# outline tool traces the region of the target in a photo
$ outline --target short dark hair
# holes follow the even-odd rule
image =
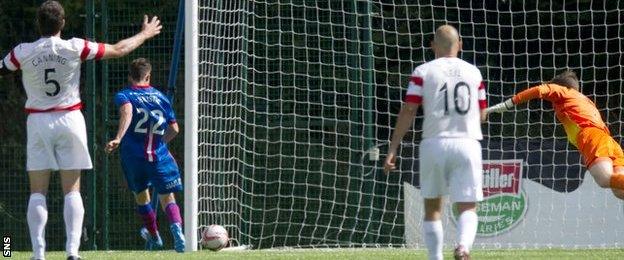
[[[152,67],[148,59],[144,58],[137,58],[131,62],[129,69],[129,76],[132,81],[138,82],[143,80],[146,76],[146,75],[150,73],[152,69]]]
[[[62,6],[58,1],[48,0],[41,4],[37,11],[37,23],[41,36],[52,36],[56,34],[62,30],[64,25],[65,12]]]
[[[570,70],[567,70],[557,75],[549,82],[577,90],[579,90],[580,86],[578,78],[575,72]]]

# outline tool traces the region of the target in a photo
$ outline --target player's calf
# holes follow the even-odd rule
[[[174,224],[175,223],[181,224],[182,222],[179,206],[174,202],[172,202],[167,205],[164,210],[165,210],[166,213],[170,224]]]
[[[476,202],[457,202],[456,205],[459,212],[459,216],[457,219],[457,243],[458,245],[454,253],[455,259],[470,259],[469,251],[472,246],[474,242],[477,231],[478,223],[478,217],[476,211]]]
[[[169,220],[171,233],[174,240],[174,249],[178,252],[184,252],[185,248],[185,242],[184,235],[182,229],[182,219],[180,214],[180,210],[173,197],[173,193],[169,193],[169,194],[161,196],[161,203],[170,202],[163,207]]]
[[[158,230],[156,219],[156,214],[149,203],[148,204],[142,205],[138,205],[137,207],[137,211],[143,221],[145,229],[153,236],[157,236]]]
[[[45,230],[45,226],[47,222],[48,216],[48,212],[47,207],[46,198],[43,194],[37,193],[32,193],[29,200],[27,214],[27,220],[29,228],[32,246],[33,254],[33,259],[45,259],[45,249],[46,243],[44,235]]]
[[[80,240],[82,233],[82,228],[84,216],[84,207],[80,193],[77,191],[73,191],[66,194],[64,200],[64,208],[63,213],[66,226],[66,235],[67,239],[66,246],[66,252],[69,257],[75,257],[79,259],[78,253],[80,245]]]

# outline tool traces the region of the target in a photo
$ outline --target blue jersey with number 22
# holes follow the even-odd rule
[[[176,122],[176,118],[169,100],[158,90],[150,86],[130,86],[118,92],[115,98],[115,103],[119,107],[127,103],[132,104],[132,121],[126,133],[121,141],[120,150],[122,158],[130,159],[139,157],[151,162],[156,162],[167,159],[170,155],[166,144],[162,139],[168,125]]]

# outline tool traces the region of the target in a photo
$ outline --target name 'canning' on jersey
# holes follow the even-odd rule
[[[115,99],[116,105],[120,107],[129,102],[132,106],[132,119],[129,127],[122,140],[120,150],[122,157],[140,157],[144,158],[150,162],[154,162],[167,157],[169,153],[166,143],[162,139],[168,125],[176,122],[176,118],[169,100],[159,91],[150,86],[130,86],[117,93]]]
[[[72,110],[81,108],[79,88],[80,82],[80,66],[83,61],[91,59],[99,59],[103,57],[105,49],[104,44],[92,42],[83,39],[73,38],[69,40],[64,40],[58,37],[43,37],[36,41],[29,43],[23,43],[14,48],[2,61],[8,70],[14,71],[22,69],[22,81],[27,97],[25,107],[27,112],[36,112],[56,110]]]
[[[422,104],[424,112],[423,133],[422,138],[443,137],[483,139],[480,122],[480,110],[487,107],[485,88],[480,71],[473,65],[458,58],[439,58],[416,67],[412,74],[410,80],[405,98],[406,103]]]

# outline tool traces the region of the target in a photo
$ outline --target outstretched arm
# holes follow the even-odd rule
[[[533,99],[542,99],[550,101],[553,101],[562,95],[562,87],[556,85],[546,84],[535,86],[520,92],[515,95],[511,98],[506,100],[505,101],[490,107],[486,109],[487,114],[492,112],[501,113],[507,111],[511,109],[516,105],[520,104],[525,103]]]
[[[414,103],[405,103],[401,109],[399,113],[395,127],[395,130],[393,134],[384,166],[384,171],[388,173],[396,168],[395,164],[396,154],[399,145],[401,141],[407,132],[411,127],[417,111],[419,105]]]
[[[161,30],[162,26],[159,21],[158,17],[154,16],[150,21],[145,14],[141,32],[129,38],[120,41],[114,45],[106,44],[104,54],[102,58],[104,59],[113,58],[123,57],[137,48],[141,45],[147,40],[159,34]]]
[[[107,153],[111,153],[114,150],[119,146],[121,140],[127,131],[129,127],[132,120],[132,103],[124,103],[120,108],[120,117],[118,130],[115,138],[107,143],[105,150]]]
[[[501,113],[509,110],[513,108],[515,105],[513,102],[512,98],[506,100],[505,101],[492,106],[485,109],[486,114],[493,113],[493,112],[497,113]],[[482,115],[482,119],[487,117],[487,115],[485,116]]]

